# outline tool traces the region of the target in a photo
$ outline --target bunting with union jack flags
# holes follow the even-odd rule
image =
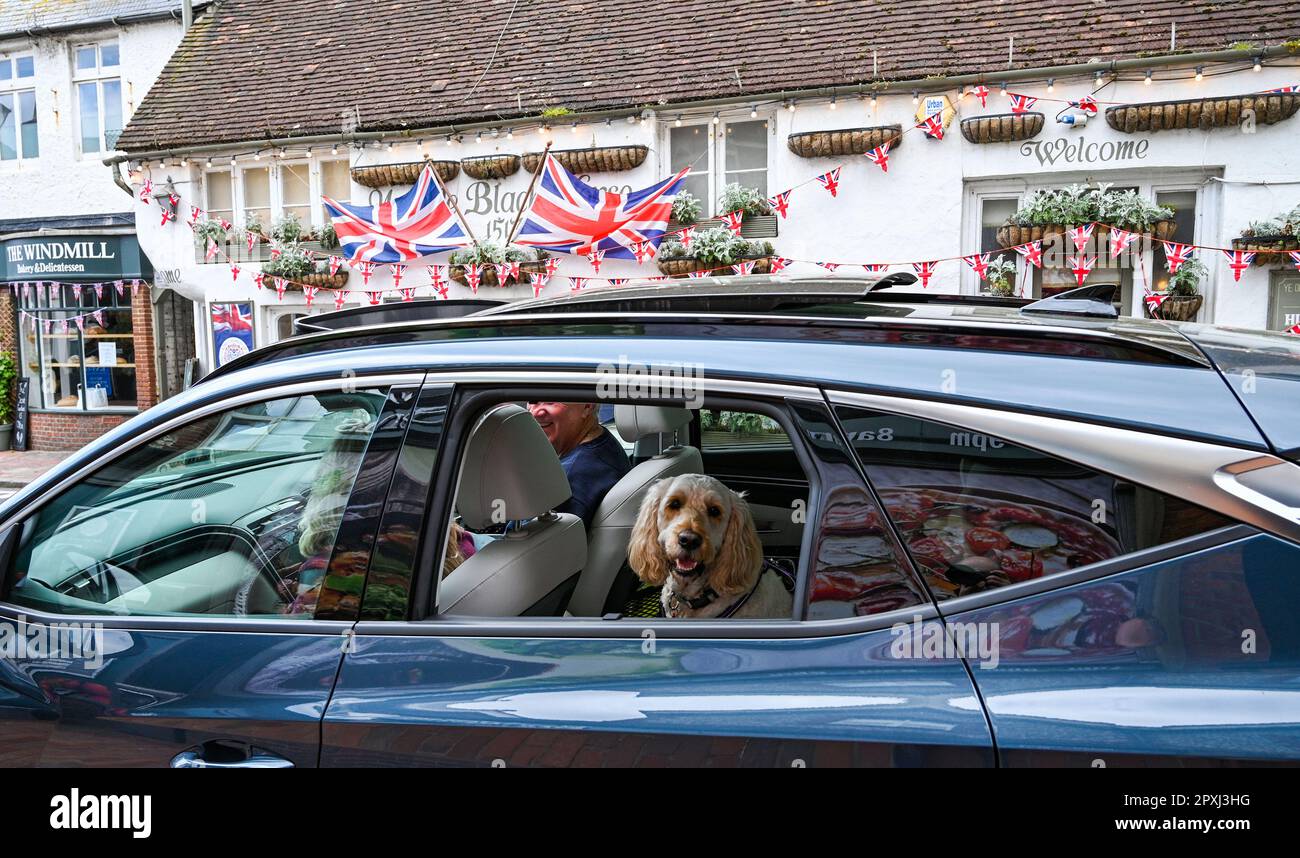
[[[571,173],[549,152],[541,168],[536,191],[525,212],[514,243],[561,253],[588,255],[594,247],[610,258],[631,259],[635,256],[633,245],[648,242],[657,246],[665,232],[675,198],[681,191],[689,166],[672,176],[646,188],[624,194],[600,189],[587,184]]]
[[[1225,250],[1222,251],[1228,260],[1229,266],[1233,273],[1234,281],[1240,282],[1242,273],[1250,266],[1256,257],[1256,253],[1247,251],[1237,250]]]
[[[450,206],[430,165],[426,165],[415,183],[407,192],[392,200],[371,206],[344,204],[322,197],[343,251],[353,265],[363,261],[375,263],[399,263],[440,252],[468,246],[471,242],[466,229]]]
[[[1013,114],[1023,114],[1029,112],[1035,105],[1038,99],[1024,94],[1008,93],[1011,104],[1011,109]]]

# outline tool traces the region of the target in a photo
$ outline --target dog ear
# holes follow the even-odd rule
[[[763,549],[747,503],[740,496],[733,496],[731,513],[719,552],[710,571],[710,585],[718,594],[731,594],[743,592],[753,585],[753,577],[761,568],[763,557]]]
[[[651,485],[643,499],[628,545],[628,563],[641,581],[652,586],[662,586],[667,580],[667,566],[659,540],[658,523],[658,508],[669,481],[662,479]]]

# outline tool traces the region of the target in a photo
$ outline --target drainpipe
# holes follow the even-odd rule
[[[192,0],[182,0],[182,22],[183,32],[187,32],[193,24],[193,13]]]

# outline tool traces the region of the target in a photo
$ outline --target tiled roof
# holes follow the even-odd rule
[[[1015,68],[1030,68],[1169,51],[1171,22],[1177,22],[1179,50],[1218,50],[1238,41],[1273,45],[1300,32],[1293,0],[1217,0],[1212,6],[1169,0],[671,0],[655,4],[630,0],[223,0],[199,19],[140,105],[118,143],[122,149],[138,150],[335,132],[355,109],[361,130],[383,130],[536,115],[549,106],[585,111],[872,81],[875,50],[880,78],[896,80],[1006,70],[1008,37],[1015,34]]]
[[[24,33],[30,30],[59,29],[74,26],[91,26],[116,20],[128,20],[142,16],[150,16],[174,13],[179,21],[181,0],[0,0],[0,37],[11,34]],[[200,6],[204,0],[193,5]]]

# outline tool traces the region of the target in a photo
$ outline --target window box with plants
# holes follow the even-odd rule
[[[787,146],[792,153],[800,157],[835,157],[864,154],[887,143],[894,149],[901,145],[903,137],[901,124],[805,132],[792,134],[787,137]]]
[[[15,410],[15,403],[14,398],[16,390],[17,371],[14,358],[8,354],[0,353],[0,452],[10,449],[12,441],[13,422]]]
[[[997,232],[997,241],[1004,249],[1065,234],[1069,229],[1091,223],[1099,224],[1093,235],[1099,247],[1105,242],[1111,228],[1118,228],[1152,236],[1157,239],[1170,239],[1176,227],[1173,207],[1157,205],[1133,190],[1113,191],[1106,187],[1073,185],[1065,188],[1037,190],[1030,195],[1016,212]]]
[[[471,247],[453,252],[448,258],[450,279],[462,285],[468,285],[465,266],[475,264],[481,265],[479,285],[491,287],[510,286],[528,282],[527,275],[533,273],[545,273],[547,254],[541,249],[513,245],[506,247],[490,242],[481,242]],[[507,275],[505,283],[499,282],[496,265],[509,262],[520,262],[520,276]]]
[[[445,183],[452,181],[460,172],[460,162],[453,160],[438,160],[352,167],[350,171],[352,180],[365,187],[380,188],[409,185],[414,184],[426,164],[432,164],[440,179]]]
[[[1265,125],[1276,124],[1292,117],[1300,108],[1300,93],[1261,93],[1249,95],[1222,96],[1113,106],[1106,110],[1106,121],[1111,128],[1122,133],[1149,132],[1176,129],[1238,128],[1247,115],[1253,115],[1255,123]]]
[[[726,186],[718,201],[717,210],[723,214],[742,210],[741,236],[748,239],[765,239],[778,237],[778,218],[773,212],[766,198],[758,190],[733,183]],[[671,232],[687,226],[696,226],[701,229],[707,229],[723,225],[721,219],[717,218],[700,221],[703,203],[688,192],[683,192],[675,199],[668,231]]]
[[[626,171],[640,166],[648,156],[648,147],[641,145],[628,145],[565,150],[549,150],[557,161],[573,174],[584,174]],[[540,164],[542,152],[525,153],[522,158],[525,171],[535,174]]]
[[[1015,277],[1016,273],[1016,266],[1014,262],[1004,257],[998,257],[990,262],[985,277],[985,286],[987,294],[998,297],[1015,297],[1016,293]]]
[[[1200,284],[1208,273],[1206,265],[1198,259],[1190,259],[1180,265],[1175,273],[1171,275],[1167,291],[1163,293],[1156,293],[1166,296],[1157,309],[1150,304],[1143,302],[1148,317],[1167,321],[1191,321],[1195,319],[1203,303],[1203,297],[1199,292]]]
[[[762,240],[753,241],[734,235],[726,227],[713,227],[697,231],[694,235],[689,249],[675,239],[665,240],[660,246],[657,261],[661,273],[675,277],[687,277],[693,272],[708,271],[717,276],[733,275],[732,265],[746,261],[755,262],[752,274],[765,274],[770,272],[771,259],[775,253],[772,244]]]
[[[1288,212],[1266,220],[1251,222],[1232,243],[1234,250],[1257,252],[1253,264],[1259,266],[1277,265],[1291,262],[1287,252],[1300,251],[1300,204]]]

